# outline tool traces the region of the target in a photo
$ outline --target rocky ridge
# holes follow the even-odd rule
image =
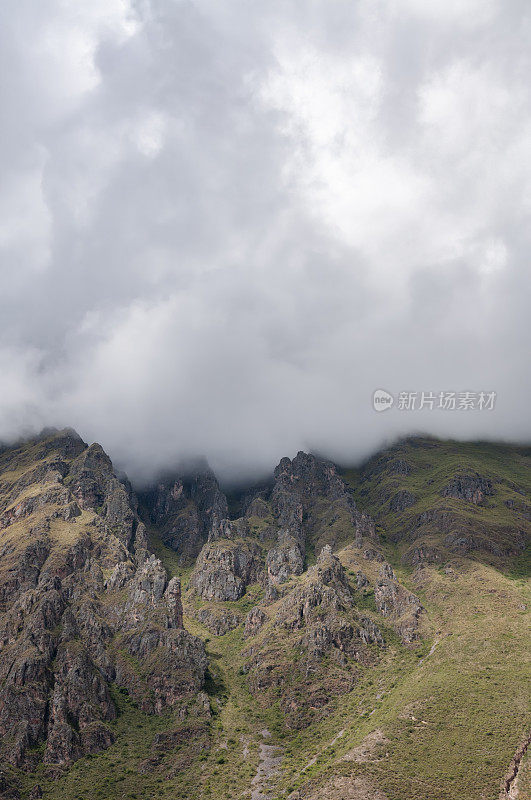
[[[137,515],[135,498],[128,484],[115,476],[111,462],[98,444],[87,447],[74,431],[51,432],[1,454],[0,567],[0,750],[3,761],[16,767],[33,768],[41,757],[47,765],[65,766],[85,754],[105,749],[114,739],[108,724],[117,714],[111,687],[121,688],[143,709],[154,714],[179,707],[186,714],[186,704],[202,690],[206,660],[203,643],[184,629],[179,579],[169,579],[160,561],[148,553],[144,526]]]
[[[310,717],[324,714],[332,698],[354,686],[360,666],[376,662],[386,642],[380,624],[393,627],[406,644],[418,640],[422,608],[418,599],[401,585],[382,555],[374,519],[357,508],[352,492],[331,462],[300,451],[294,459],[283,458],[275,470],[271,486],[247,492],[240,506],[242,515],[234,519],[222,519],[199,553],[189,581],[187,609],[216,636],[222,636],[243,624],[243,636],[247,640],[245,669],[251,691],[263,704],[279,699],[288,724],[297,727],[306,724]],[[333,551],[349,543],[358,560],[357,590],[363,590],[363,596],[374,595],[376,602],[373,611],[361,613],[358,607],[362,599],[351,586],[343,566]],[[259,599],[243,619],[229,604],[245,598],[251,590]],[[383,574],[369,581],[362,569],[363,563],[375,561],[382,565]],[[318,553],[314,567],[307,563],[312,552]]]
[[[376,542],[374,522],[367,514],[358,511],[351,492],[331,462],[300,451],[293,460],[284,457],[275,470],[271,487],[248,493],[244,500],[242,517],[229,519],[227,502],[216,501],[216,522],[198,556],[190,584],[202,600],[234,601],[243,596],[248,585],[259,582],[265,586],[272,599],[278,594],[278,588],[293,576],[301,575],[305,569],[308,547],[318,552],[327,544],[335,548],[342,542],[354,536],[360,545],[366,537]],[[225,518],[218,517],[224,508]],[[155,508],[155,520],[160,512]],[[164,531],[167,523],[163,521]]]
[[[170,477],[159,482],[151,493],[149,499],[152,506],[152,520],[158,527],[162,541],[177,552],[182,564],[189,564],[193,562],[206,542],[220,535],[221,523],[229,517],[226,497],[221,491],[216,478],[206,465],[201,468],[196,468],[190,475]]]

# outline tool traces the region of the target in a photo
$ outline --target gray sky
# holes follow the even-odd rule
[[[353,463],[398,434],[422,431],[443,435],[529,440],[530,396],[529,340],[531,167],[531,7],[527,0],[272,0],[264,4],[240,0],[72,0],[5,0],[0,7],[1,110],[0,271],[0,437],[7,438],[51,424],[75,426],[86,440],[99,440],[117,463],[139,480],[178,459],[201,454],[226,478],[261,472],[301,447]],[[371,395],[377,387],[391,391],[497,391],[496,410],[372,410]]]

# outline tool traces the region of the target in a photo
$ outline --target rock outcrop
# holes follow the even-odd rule
[[[146,552],[145,536],[130,487],[115,475],[110,460],[99,445],[86,446],[73,431],[52,432],[0,454],[0,601],[0,756],[7,764],[30,767],[41,757],[49,764],[65,765],[83,755],[107,748],[115,737],[109,724],[117,716],[109,684],[124,688],[147,711],[160,713],[192,698],[203,686],[206,658],[202,642],[184,630],[179,581],[169,580],[160,561]]]
[[[294,459],[283,458],[275,470],[272,485],[260,488],[244,496],[240,504],[244,516],[237,519],[222,518],[210,533],[197,559],[191,581],[192,589],[204,600],[226,601],[239,599],[244,593],[248,584],[258,581],[265,582],[268,601],[274,601],[275,589],[293,577],[300,576],[304,571],[308,545],[318,552],[326,545],[336,546],[338,541],[346,541],[355,537],[360,546],[365,539],[377,541],[374,519],[357,509],[351,492],[331,462],[300,451]]]
[[[456,475],[445,488],[441,492],[442,496],[463,500],[477,505],[483,502],[485,497],[493,495],[492,481],[476,473],[474,474],[468,474]]]
[[[247,617],[244,634],[252,644],[256,636],[261,640],[248,648],[250,659],[248,667],[250,685],[253,693],[261,693],[266,699],[278,695],[292,726],[296,727],[304,725],[312,711],[325,708],[332,697],[352,686],[356,679],[356,664],[369,664],[376,658],[372,648],[384,646],[384,638],[376,623],[365,614],[358,613],[355,598],[344,569],[328,544],[322,550],[315,565],[279,600],[267,615],[260,607],[252,608]],[[292,660],[288,668],[286,658]]]
[[[261,629],[267,620],[267,617],[263,610],[259,607],[254,607],[249,611],[245,621],[244,632],[244,637],[255,636]]]
[[[375,601],[377,609],[383,616],[391,618],[397,631],[405,643],[409,644],[419,639],[419,619],[424,610],[418,598],[398,583],[392,567],[385,561],[380,568],[380,575],[375,587]]]
[[[392,512],[399,513],[406,510],[415,504],[417,500],[414,494],[407,490],[402,490],[393,495],[389,503],[389,510]]]
[[[245,592],[247,585],[257,582],[263,577],[263,560],[262,549],[252,541],[223,539],[212,542],[204,546],[198,558],[190,580],[190,586],[202,600],[233,601],[238,600]]]
[[[223,535],[222,526],[229,516],[227,500],[212,472],[205,465],[204,469],[187,476],[181,476],[163,480],[157,486],[150,500],[152,521],[157,525],[164,543],[176,551],[182,564],[191,564],[207,541],[218,538]]]
[[[222,636],[238,627],[242,622],[242,616],[236,612],[222,608],[203,607],[198,609],[195,615],[198,621],[207,627],[210,632],[217,636]]]
[[[300,575],[303,571],[307,546],[311,545],[318,553],[327,543],[334,548],[341,542],[355,537],[360,545],[364,538],[376,538],[374,521],[368,515],[358,511],[351,492],[331,462],[300,451],[294,459],[283,458],[274,471],[274,484],[269,497],[263,492],[257,500],[253,501],[253,510],[259,504],[261,513],[265,512],[264,504],[268,501],[278,528],[278,543],[269,553],[267,559],[268,574],[272,583],[282,583],[292,576]]]
[[[142,525],[136,513],[136,502],[128,482],[119,480],[114,473],[111,461],[99,444],[94,444],[84,450],[79,455],[69,466],[68,473],[64,477],[64,483],[75,499],[80,509],[95,511],[104,521],[109,531],[113,534],[128,548],[132,545],[138,531],[140,548],[145,549],[145,538]]]
[[[292,576],[296,576],[302,574],[304,566],[304,556],[305,552],[302,544],[300,538],[296,538],[286,531],[281,530],[278,535],[278,544],[268,551],[266,562],[268,577],[273,584],[285,582]]]

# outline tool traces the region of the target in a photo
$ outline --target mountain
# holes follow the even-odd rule
[[[97,443],[89,446],[67,428],[1,449],[0,461],[0,797],[60,800],[275,798],[302,800],[487,800],[530,797],[529,618],[530,450],[511,446],[414,438],[397,443],[356,470],[343,470],[323,458],[302,452],[281,460],[268,481],[226,494],[206,464],[197,464],[184,474],[168,474],[147,490],[136,493]]]

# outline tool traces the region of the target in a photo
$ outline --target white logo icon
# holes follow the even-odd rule
[[[394,401],[394,397],[390,393],[385,390],[381,389],[376,389],[373,394],[373,406],[374,410],[379,411],[384,411],[390,409],[393,405]]]

